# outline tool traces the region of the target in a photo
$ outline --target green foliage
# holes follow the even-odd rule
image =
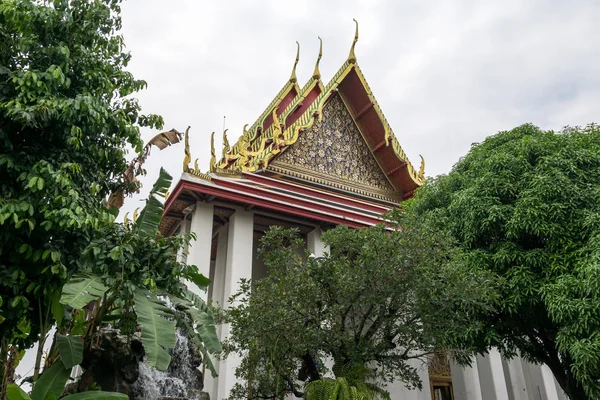
[[[59,350],[62,363],[65,368],[69,369],[81,363],[83,359],[83,342],[81,336],[67,336],[59,334],[56,334],[56,342]]]
[[[486,271],[494,274],[494,285],[502,300],[494,313],[479,313],[465,336],[455,338],[455,345],[483,349],[496,345],[507,357],[519,353],[531,361],[546,363],[564,390],[573,399],[600,396],[600,348],[599,344],[600,313],[598,284],[600,219],[600,128],[596,125],[580,128],[568,128],[560,132],[544,131],[531,125],[524,125],[509,131],[499,133],[472,147],[469,153],[457,163],[449,174],[430,181],[407,206],[407,211],[428,226],[450,234],[456,239],[465,255],[465,262],[475,271]]]
[[[166,193],[172,178],[162,171],[136,224],[114,224],[115,209],[107,209],[107,196],[116,193],[126,196],[140,189],[135,176],[145,173],[140,163],[129,165],[125,157],[130,148],[143,160],[149,152],[141,146],[140,127],[162,128],[162,118],[155,115],[143,115],[134,94],[147,86],[145,82],[134,78],[126,69],[130,59],[121,37],[120,0],[58,0],[51,2],[28,0],[0,1],[0,177],[0,373],[3,374],[9,347],[16,346],[20,352],[39,342],[33,380],[35,393],[52,393],[59,397],[58,387],[44,388],[46,380],[80,359],[74,336],[81,336],[85,346],[93,346],[99,327],[106,321],[119,325],[118,316],[134,313],[136,292],[143,289],[184,298],[186,290],[182,278],[207,283],[195,267],[176,262],[177,249],[189,241],[191,236],[162,237],[157,230],[163,209],[159,197]],[[48,357],[50,367],[38,378],[44,341],[53,324],[61,335],[51,347]],[[113,395],[96,393],[95,397],[120,398]],[[213,339],[206,335],[211,348]],[[0,398],[6,388],[0,387]]]
[[[64,285],[62,295],[60,299],[60,303],[78,309],[82,308],[92,301],[102,296],[110,289],[104,285],[99,277],[95,276],[75,275]]]
[[[152,294],[146,291],[138,290],[135,295],[135,310],[138,317],[138,321],[142,328],[142,341],[146,355],[146,359],[149,365],[155,366],[157,369],[165,371],[169,365],[171,357],[164,348],[173,348],[175,345],[175,323],[167,318],[172,316],[172,311],[168,308]]]
[[[242,282],[241,290],[231,300],[233,305],[227,312],[226,320],[231,323],[231,338],[224,343],[225,353],[238,353],[242,358],[242,365],[237,371],[239,378],[248,383],[235,388],[230,398],[241,398],[249,392],[257,396],[280,398],[287,390],[299,395],[304,382],[321,379],[326,370],[323,360],[328,356],[335,360],[332,371],[336,377],[352,380],[352,386],[361,388],[368,380],[382,384],[400,379],[409,387],[423,387],[410,359],[423,359],[443,338],[444,332],[466,324],[468,313],[449,321],[446,315],[455,308],[479,311],[495,299],[487,284],[488,274],[474,273],[454,264],[457,256],[449,236],[424,229],[399,213],[389,217],[401,221],[403,230],[380,227],[357,229],[339,227],[325,233],[322,237],[332,251],[323,257],[301,256],[297,250],[304,245],[295,231],[273,228],[263,237],[261,250],[270,272],[266,278],[253,282]]]
[[[376,399],[380,392],[375,392],[368,387],[365,383],[360,383],[356,386],[351,385],[346,378],[340,377],[335,379],[331,379],[327,378],[314,381],[307,384],[304,396],[305,400],[372,400]],[[386,392],[381,392],[381,399],[391,400],[390,395]]]
[[[120,393],[97,391],[91,391],[89,392],[78,393],[62,397],[63,400],[125,400],[129,398],[127,395]],[[35,398],[31,397],[20,388],[20,387],[13,383],[7,386],[7,396],[8,400],[35,400]],[[44,399],[56,399],[62,392],[62,388],[58,388],[61,390],[58,394],[54,392],[49,392]]]
[[[127,166],[125,157],[127,146],[141,152],[139,126],[160,127],[163,123],[159,116],[142,116],[137,101],[129,96],[146,86],[144,81],[137,80],[125,70],[131,56],[123,51],[123,39],[116,32],[121,27],[119,1],[88,2],[75,0],[46,3],[27,0],[8,0],[0,3],[0,159],[0,295],[7,303],[2,315],[9,329],[2,329],[1,337],[26,348],[37,341],[39,332],[45,333],[52,321],[52,316],[46,317],[52,295],[57,292],[71,273],[77,269],[76,261],[83,248],[87,246],[90,233],[113,218],[102,205],[110,191],[121,189],[128,193],[137,188],[127,186],[122,176]],[[30,336],[21,337],[12,329],[22,323],[30,325]]]
[[[66,383],[69,378],[71,370],[64,367],[62,363],[55,363],[50,368],[46,369],[34,386],[31,395],[32,400],[51,400],[58,397],[63,391]]]
[[[163,209],[162,204],[157,198],[156,195],[163,197],[166,195],[172,179],[170,175],[162,168],[161,168],[159,176],[150,192],[146,205],[135,223],[135,229],[141,233],[148,234],[155,234],[158,229],[162,216]]]
[[[6,391],[6,395],[7,393],[8,400],[30,400],[30,398],[17,384],[13,383],[9,385],[8,384]]]

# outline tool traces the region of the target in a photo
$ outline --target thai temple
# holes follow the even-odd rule
[[[193,231],[197,240],[182,255],[212,281],[209,290],[199,294],[227,308],[229,296],[237,291],[240,279],[259,279],[266,275],[266,268],[257,256],[258,239],[273,225],[298,228],[303,236],[308,250],[318,257],[328,250],[321,240],[321,233],[339,224],[355,228],[370,227],[382,222],[382,215],[412,195],[424,182],[424,160],[417,169],[407,157],[375,98],[357,62],[355,51],[358,35],[358,24],[349,56],[327,84],[323,83],[319,69],[320,52],[311,78],[303,86],[299,85],[296,74],[297,56],[290,77],[250,128],[246,126],[237,141],[231,146],[224,131],[222,158],[215,157],[214,134],[211,138],[211,158],[209,171],[203,174],[196,165],[190,166],[192,158],[187,131],[182,175],[166,202],[160,229],[164,235]],[[528,363],[519,358],[505,360],[495,350],[484,356],[478,356],[470,368],[460,368],[439,354],[424,363],[417,363],[424,390],[407,390],[400,381],[387,387],[392,399],[439,400],[562,400],[566,398],[547,367]],[[235,381],[235,370],[241,359],[230,357],[217,363],[218,378],[205,377],[205,389],[213,400],[226,399]],[[229,326],[218,327],[221,339],[228,336]]]

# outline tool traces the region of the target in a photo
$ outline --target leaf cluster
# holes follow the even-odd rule
[[[331,250],[321,258],[297,251],[304,244],[296,231],[274,227],[263,237],[261,251],[269,271],[268,277],[253,282],[243,281],[240,292],[232,298],[233,306],[226,313],[231,326],[231,338],[224,343],[226,353],[238,353],[244,358],[237,374],[248,384],[236,388],[238,397],[249,392],[270,398],[278,398],[288,391],[300,396],[303,383],[322,379],[329,372],[340,378],[349,378],[350,371],[364,370],[361,378],[353,380],[352,387],[371,380],[382,384],[400,379],[409,387],[423,387],[416,370],[408,360],[417,359],[425,361],[434,348],[443,344],[452,330],[460,329],[462,321],[445,319],[448,312],[458,308],[469,310],[487,307],[494,300],[492,291],[487,291],[487,276],[453,266],[459,258],[449,236],[422,228],[408,219],[401,219],[402,226],[382,226],[365,229],[351,229],[340,226],[325,233],[322,238]],[[331,372],[325,365],[326,358],[334,361]],[[404,217],[399,213],[389,217],[397,220]]]
[[[479,314],[469,336],[463,338],[463,344],[483,349],[496,346],[509,358],[517,353],[534,362],[547,364],[565,391],[573,398],[584,398],[583,386],[588,396],[600,396],[598,330],[600,326],[600,310],[598,306],[598,236],[600,226],[600,128],[593,124],[583,128],[565,128],[562,132],[544,131],[532,125],[524,125],[509,131],[499,133],[472,147],[469,153],[457,163],[449,174],[430,181],[407,206],[408,212],[421,218],[424,224],[450,233],[460,246],[467,264],[476,271],[486,271],[494,275],[498,284],[496,288],[501,298],[495,312]]]

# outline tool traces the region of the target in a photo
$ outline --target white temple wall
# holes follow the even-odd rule
[[[416,390],[410,390],[405,386],[403,382],[399,381],[387,385],[386,390],[391,393],[391,398],[395,400],[431,400],[431,394],[427,364],[420,360],[411,359],[406,362],[417,369],[419,376],[422,382],[423,388],[422,390],[414,389]],[[458,400],[458,398],[454,398]]]

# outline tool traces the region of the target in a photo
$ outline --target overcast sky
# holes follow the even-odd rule
[[[471,145],[496,132],[530,122],[546,129],[559,129],[566,125],[583,125],[600,119],[600,0],[491,1],[400,0],[288,1],[191,1],[128,0],[123,5],[123,32],[127,48],[134,55],[129,68],[135,76],[148,81],[148,89],[138,95],[144,111],[163,115],[166,129],[175,128],[182,132],[190,124],[192,158],[198,158],[201,169],[208,169],[210,132],[216,131],[219,138],[225,115],[231,143],[237,140],[244,124],[254,122],[289,77],[298,41],[302,45],[298,73],[300,86],[311,76],[318,51],[318,35],[323,38],[322,80],[326,83],[346,59],[354,34],[353,17],[359,21],[360,37],[356,50],[358,62],[395,133],[413,164],[418,166],[420,153],[425,157],[427,176],[446,173]],[[144,179],[146,189],[156,177],[160,166],[164,166],[177,180],[180,175],[184,148],[182,144],[160,152],[154,151],[148,162],[148,177]],[[131,198],[123,209],[128,211],[142,204]],[[143,133],[146,140],[156,133],[146,129]]]

